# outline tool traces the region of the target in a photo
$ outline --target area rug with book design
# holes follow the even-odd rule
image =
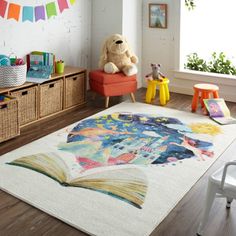
[[[80,230],[92,235],[125,235],[149,235],[224,151],[229,147],[236,138],[236,125],[220,126],[205,116],[141,103],[134,103],[124,102],[69,126],[6,154],[0,157],[0,189],[65,222]]]

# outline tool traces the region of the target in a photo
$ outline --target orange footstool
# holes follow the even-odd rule
[[[195,85],[194,86],[194,93],[192,101],[192,112],[195,112],[197,108],[199,99],[200,99],[201,105],[203,108],[204,106],[203,98],[204,99],[210,99],[212,94],[213,98],[219,98],[219,93],[218,95],[219,87],[217,85],[209,84],[197,84]]]
[[[136,75],[130,76],[126,76],[122,73],[109,74],[104,72],[101,70],[94,70],[89,73],[89,81],[90,89],[95,92],[101,95],[106,97],[105,106],[107,108],[109,104],[109,97],[112,96],[119,96],[127,94],[130,94],[132,101],[135,102],[134,92],[137,90],[137,80]]]

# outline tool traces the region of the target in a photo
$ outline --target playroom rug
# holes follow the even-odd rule
[[[206,171],[236,138],[236,125],[220,126],[204,116],[146,104],[124,102],[69,126],[15,150],[0,157],[0,188],[12,195],[71,225],[80,230],[92,235],[112,235],[116,236],[133,235],[149,235],[155,228],[168,214]]]

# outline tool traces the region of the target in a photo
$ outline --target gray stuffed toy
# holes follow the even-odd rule
[[[164,74],[161,73],[160,69],[161,65],[159,64],[152,64],[154,63],[151,64],[152,70],[153,71],[145,76],[146,78],[152,76],[153,81],[154,80],[158,80],[162,81],[162,78],[165,78]]]

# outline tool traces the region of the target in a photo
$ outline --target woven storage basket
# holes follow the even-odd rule
[[[20,126],[24,125],[33,121],[37,119],[37,95],[38,87],[36,86],[32,86],[34,87],[30,87],[22,89],[16,91],[10,92],[10,94],[12,97],[16,97],[19,103],[19,120]]]
[[[40,85],[40,96],[39,115],[40,117],[44,117],[51,114],[55,113],[62,110],[62,106],[63,88],[63,80],[61,79],[57,80],[55,80],[51,82],[43,84]]]
[[[83,74],[78,74],[80,75],[71,76],[66,78],[65,83],[65,108],[68,108],[78,104],[84,101],[84,95],[85,97],[84,89],[84,85],[85,75]]]
[[[26,76],[27,68],[26,64],[22,65],[12,66],[0,66],[0,87],[11,87],[18,86],[24,84],[26,80]]]
[[[11,100],[0,102],[0,142],[2,142],[12,138],[20,134],[19,124],[18,111],[18,103],[17,99],[13,98]]]

